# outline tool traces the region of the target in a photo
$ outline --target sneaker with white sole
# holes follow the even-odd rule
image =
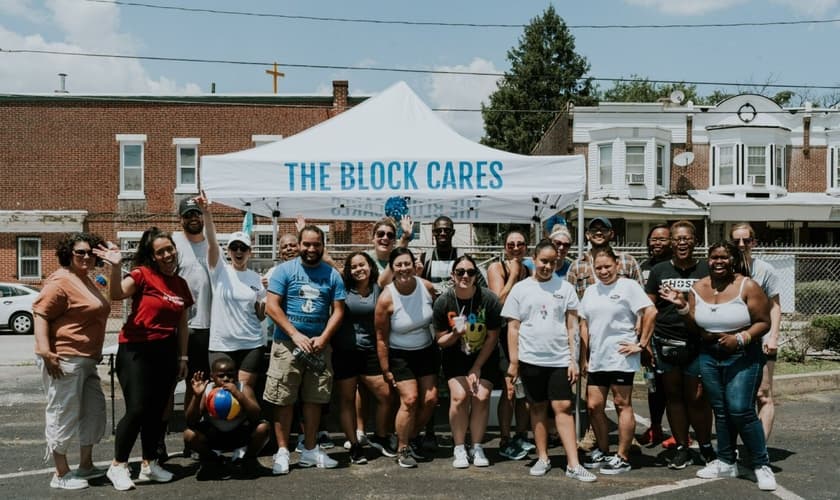
[[[356,429],[356,434],[357,442],[362,446],[367,446],[369,443],[368,437],[362,429]]]
[[[321,448],[326,449],[330,449],[335,446],[330,435],[327,431],[320,431],[317,436],[317,443]]]
[[[461,445],[455,445],[453,453],[453,460],[452,464],[454,468],[459,469],[464,469],[468,468],[470,464],[468,455],[466,450],[463,444]]]
[[[305,442],[303,436],[300,436],[294,451],[298,453],[303,453],[305,450]]]
[[[172,473],[164,469],[158,464],[158,460],[152,460],[147,463],[142,464],[138,478],[141,481],[149,481],[161,483],[165,483],[171,481],[174,476]]]
[[[591,452],[587,454],[583,463],[584,468],[591,469],[598,469],[608,461],[610,457],[599,449],[595,447]]]
[[[705,467],[697,471],[696,476],[700,478],[707,479],[737,477],[738,475],[738,463],[728,464],[719,459],[715,459],[707,464]]]
[[[297,465],[304,468],[314,467],[328,469],[334,468],[338,466],[338,462],[328,456],[328,455],[321,447],[316,445],[316,448],[304,450]]]
[[[397,456],[397,452],[396,447],[392,445],[392,440],[388,437],[381,437],[374,434],[369,441],[370,446],[380,451],[382,455],[387,457],[392,458]]]
[[[579,464],[573,468],[567,466],[565,474],[567,478],[572,478],[584,482],[593,482],[597,480],[596,476],[580,464]]]
[[[473,465],[480,467],[489,467],[490,463],[484,452],[483,447],[479,444],[474,444],[472,450]]]
[[[83,478],[76,477],[73,472],[68,472],[61,476],[54,474],[50,482],[50,488],[69,490],[77,490],[84,489],[89,487],[87,480]]]
[[[549,460],[537,459],[533,466],[529,469],[529,475],[534,476],[544,476],[551,468],[551,464]]]
[[[759,489],[765,491],[774,491],[777,487],[775,477],[773,472],[769,466],[764,465],[754,469],[754,471]]]
[[[129,468],[126,463],[116,464],[112,463],[107,471],[106,476],[112,483],[115,489],[121,491],[126,491],[135,488],[135,483],[131,480]]]
[[[599,472],[602,474],[614,475],[629,472],[632,468],[629,462],[616,454],[611,457],[600,467]]]
[[[417,462],[411,454],[409,447],[405,447],[398,451],[396,460],[399,466],[403,468],[417,468]]]
[[[273,462],[272,473],[275,475],[285,475],[289,473],[289,452],[287,448],[279,448],[273,457]]]
[[[107,468],[94,466],[88,469],[79,467],[74,472],[75,477],[86,480],[97,479],[105,476],[107,472]]]

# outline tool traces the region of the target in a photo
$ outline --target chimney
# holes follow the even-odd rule
[[[333,86],[333,107],[342,110],[346,109],[348,105],[348,100],[349,92],[348,90],[349,84],[347,80],[335,80],[332,82]]]
[[[60,84],[59,89],[54,91],[56,93],[64,94],[68,94],[69,93],[66,89],[66,80],[67,74],[63,73],[59,73],[58,76],[59,76]]]

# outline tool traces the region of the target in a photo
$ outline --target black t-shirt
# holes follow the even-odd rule
[[[684,322],[684,318],[677,313],[677,308],[674,304],[659,297],[659,290],[662,284],[667,284],[673,289],[688,293],[696,281],[709,275],[708,263],[703,260],[698,260],[695,265],[685,270],[675,267],[670,259],[654,265],[650,272],[645,288],[646,293],[656,295],[655,305],[658,311],[655,324],[654,335],[660,337],[683,340],[689,340],[689,333]]]
[[[478,287],[472,299],[461,300],[456,297],[454,289],[450,289],[436,299],[433,307],[434,311],[433,322],[436,331],[445,331],[451,329],[454,324],[454,319],[462,310],[467,319],[467,332],[462,340],[470,344],[470,352],[479,352],[483,346],[488,330],[499,330],[502,322],[501,315],[501,305],[496,295],[488,289]],[[459,349],[463,347],[459,343],[445,349]]]

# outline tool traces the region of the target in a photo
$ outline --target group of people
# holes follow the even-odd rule
[[[590,250],[573,262],[566,257],[573,239],[566,226],[558,226],[528,254],[527,235],[514,229],[504,236],[504,256],[483,272],[476,260],[453,246],[454,223],[442,216],[431,225],[435,248],[416,257],[410,248],[411,221],[386,218],[373,224],[371,250],[350,253],[339,266],[327,253],[322,229],[299,219],[297,234],[280,238],[282,262],[262,277],[247,267],[253,245],[248,233],[234,232],[227,241],[228,262],[221,253],[210,204],[203,195],[180,203],[182,232],[171,234],[152,227],[143,234],[127,276],[122,273],[122,254],[117,246],[85,232],[67,236],[56,252],[63,267],[48,279],[35,306],[36,346],[47,395],[47,454],[52,453],[56,469],[50,486],[67,489],[85,488],[89,479],[106,475],[118,491],[135,488],[126,462],[139,435],[143,447],[139,481],[168,482],[174,476],[160,464],[168,457],[163,442],[176,380],[186,379],[184,451],[199,453],[202,470],[218,470],[223,452],[233,452],[229,461],[244,468],[259,467],[256,458],[274,433],[273,475],[289,474],[291,451],[299,451],[299,467],[333,468],[339,464],[324,449],[322,416],[335,391],[351,464],[364,464],[366,444],[408,469],[427,459],[421,432],[432,433],[440,375],[448,387],[454,469],[491,465],[483,447],[493,387],[502,388],[498,409],[501,456],[517,461],[536,451],[530,475],[543,476],[552,468],[548,450],[553,439],[566,451],[566,477],[586,482],[597,480],[592,470],[611,475],[630,471],[635,422],[631,400],[634,375],[644,365],[655,370],[661,388],[650,396],[652,427],[641,436],[650,442],[662,439],[662,408],[666,409],[676,446],[668,465],[678,470],[690,464],[688,427],[693,426],[706,465],[696,475],[708,478],[737,476],[735,441],[741,434],[762,490],[776,487],[766,451],[765,430],[755,411],[755,397],[772,406],[770,379],[778,332],[778,290],[771,267],[749,255],[755,240],[750,226],[735,226],[732,241],[711,246],[708,264],[694,259],[694,226],[686,220],[653,229],[649,237],[651,260],[644,273],[633,257],[611,250],[612,224],[599,216],[586,226]],[[106,471],[92,464],[92,448],[105,432],[104,398],[96,371],[111,301],[131,298],[130,314],[120,332],[116,368],[127,410],[117,426],[114,459]],[[573,412],[577,379],[586,381],[585,399],[596,447],[580,460]],[[618,448],[611,454],[605,401],[611,393],[618,417]],[[111,266],[106,298],[88,276],[98,258]],[[81,451],[79,468],[71,472],[66,457],[69,440],[78,433]],[[295,414],[302,426],[296,449],[289,446]],[[375,403],[373,434],[368,438],[365,421]],[[712,410],[718,437],[718,450],[711,449]],[[261,400],[270,407],[271,422],[262,418]]]

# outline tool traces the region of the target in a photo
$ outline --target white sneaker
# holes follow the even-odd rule
[[[337,461],[329,457],[327,453],[317,445],[314,449],[304,451],[301,455],[298,465],[304,468],[313,467],[330,469],[337,467],[338,463]]]
[[[721,478],[734,477],[738,477],[738,467],[737,463],[731,464],[727,464],[719,459],[715,459],[707,464],[705,467],[696,472],[696,476],[700,478],[707,479]]]
[[[485,454],[483,448],[480,444],[474,444],[472,450],[473,464],[478,467],[486,467],[490,465],[490,463]]]
[[[759,489],[765,491],[771,491],[775,490],[777,486],[774,474],[769,466],[765,465],[755,469],[754,471]]]
[[[54,474],[50,482],[50,487],[52,488],[70,490],[78,490],[88,488],[89,485],[86,479],[76,477],[71,471],[64,474],[66,475],[60,477],[56,474]]]
[[[285,475],[289,473],[289,452],[287,448],[279,448],[275,454],[273,458],[273,462],[272,473],[275,475]]]
[[[130,476],[130,472],[126,463],[116,465],[112,463],[107,471],[106,476],[112,483],[116,490],[123,491],[129,490],[135,488],[135,485]]]
[[[361,446],[366,446],[370,443],[369,442],[368,438],[364,431],[360,429],[356,429],[356,433],[357,441]]]
[[[454,468],[459,469],[469,468],[469,459],[465,448],[463,444],[461,445],[455,445],[453,455],[454,458],[452,464]]]
[[[236,449],[232,452],[231,461],[232,462],[238,461],[244,459],[245,456],[247,452],[247,446],[243,446],[241,447]]]
[[[173,479],[174,475],[170,472],[164,469],[159,465],[157,460],[151,460],[146,464],[142,464],[138,478],[141,481],[151,481],[161,483],[169,482]]]
[[[593,482],[597,480],[596,476],[580,464],[575,467],[571,468],[567,466],[565,475],[568,478],[576,479],[583,482]]]

